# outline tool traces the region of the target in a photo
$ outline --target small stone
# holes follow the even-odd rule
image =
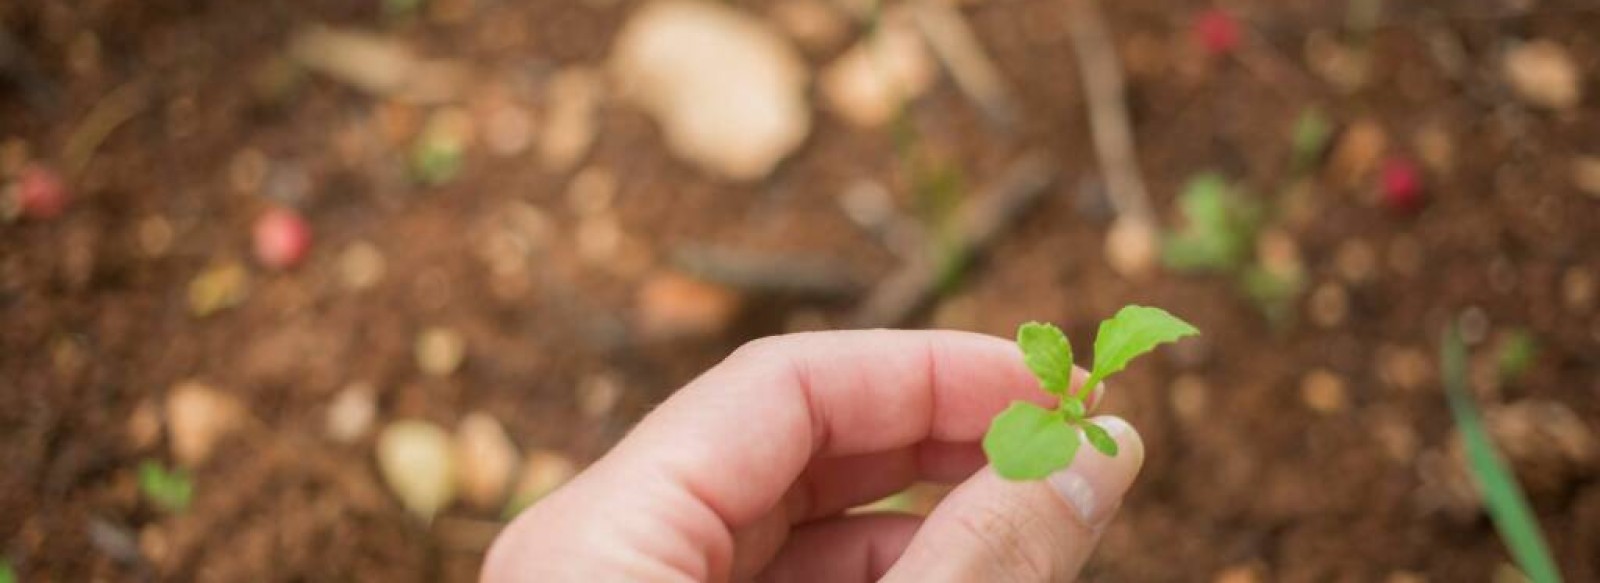
[[[606,265],[612,263],[624,245],[625,234],[615,215],[606,214],[583,219],[578,225],[575,233],[577,254],[581,260],[593,265]]]
[[[597,120],[602,87],[598,73],[586,67],[569,67],[556,74],[548,83],[546,111],[539,138],[540,158],[545,167],[552,172],[564,172],[586,157],[595,140]]]
[[[1491,325],[1487,313],[1479,306],[1470,306],[1462,312],[1457,321],[1457,327],[1462,341],[1468,346],[1474,346],[1484,341],[1489,334]]]
[[[159,408],[153,401],[145,400],[135,406],[127,421],[126,434],[133,449],[140,451],[147,450],[155,446],[161,437],[162,427],[161,413]]]
[[[1593,273],[1583,267],[1572,267],[1565,271],[1561,280],[1562,297],[1564,305],[1572,312],[1583,313],[1590,311],[1594,307],[1597,292],[1600,288]]]
[[[202,383],[194,381],[185,381],[173,387],[166,397],[165,413],[169,427],[168,439],[174,459],[180,464],[191,467],[198,466],[209,458],[222,438],[237,430],[244,418],[244,409],[232,396],[221,393]]]
[[[431,327],[419,334],[415,343],[415,355],[419,368],[426,374],[437,377],[444,377],[453,374],[460,366],[464,359],[466,347],[465,340],[454,330],[442,327]]]
[[[609,169],[599,166],[588,166],[574,176],[567,190],[566,197],[569,208],[579,217],[590,217],[610,212],[617,190],[617,179]]]
[[[651,114],[661,126],[668,147],[674,154],[720,176],[736,180],[755,180],[765,176],[799,146],[810,132],[811,116],[805,93],[810,71],[792,46],[764,22],[725,3],[702,0],[656,0],[635,11],[618,36],[612,51],[611,69],[626,97]]]
[[[577,388],[577,398],[580,411],[586,418],[595,419],[602,419],[608,417],[620,400],[623,390],[621,381],[613,373],[600,373],[581,380]]]
[[[1568,110],[1574,108],[1582,99],[1582,83],[1577,65],[1567,50],[1556,42],[1545,38],[1520,44],[1506,53],[1502,63],[1503,73],[1517,96],[1532,105],[1553,110]]]
[[[463,417],[456,429],[454,448],[457,487],[464,501],[482,509],[499,509],[503,504],[520,456],[516,446],[498,421],[486,413],[476,412]]]
[[[381,281],[386,271],[386,260],[380,249],[373,243],[363,240],[358,240],[347,245],[341,252],[338,259],[338,270],[340,283],[347,289],[354,291],[370,289]]]
[[[1190,424],[1200,422],[1205,415],[1209,398],[1209,389],[1207,383],[1198,375],[1186,374],[1174,380],[1169,391],[1170,404],[1174,413],[1180,421]]]
[[[1113,270],[1126,279],[1135,280],[1143,279],[1153,272],[1157,264],[1160,245],[1160,232],[1151,221],[1142,218],[1120,217],[1113,222],[1107,233],[1104,252],[1106,259]]]
[[[1265,568],[1258,562],[1228,567],[1217,573],[1212,579],[1212,583],[1259,583],[1266,579]]]
[[[1384,454],[1394,463],[1406,466],[1413,464],[1418,452],[1420,439],[1410,419],[1396,413],[1385,413],[1366,416],[1366,420],[1370,422],[1371,434],[1378,442]]]
[[[639,288],[635,304],[637,323],[642,333],[649,337],[657,338],[711,336],[725,331],[736,316],[741,302],[739,295],[728,288],[669,271],[652,277]]]
[[[1420,349],[1388,346],[1380,348],[1378,354],[1379,376],[1384,383],[1399,390],[1414,391],[1423,388],[1433,380],[1433,366],[1427,355]]]
[[[505,157],[515,156],[524,152],[531,146],[534,127],[532,115],[521,107],[511,104],[501,104],[490,109],[483,122],[482,140],[490,153]]]
[[[337,443],[352,443],[366,436],[376,419],[376,395],[371,385],[364,382],[356,382],[346,386],[336,395],[328,407],[325,428],[327,435]]]
[[[937,76],[937,68],[921,36],[908,19],[886,17],[877,30],[830,64],[819,76],[820,91],[829,107],[855,126],[866,128],[876,128],[888,122],[901,111],[903,104],[923,94],[931,87]]]
[[[1328,168],[1330,177],[1338,184],[1345,187],[1354,187],[1363,183],[1377,168],[1388,146],[1388,138],[1380,123],[1371,119],[1363,119],[1353,123],[1342,132],[1332,152]]]
[[[530,452],[522,464],[521,475],[514,490],[511,506],[513,510],[519,510],[532,504],[548,495],[576,475],[577,467],[570,459],[561,453],[553,450],[542,449]]]
[[[1326,328],[1334,328],[1343,324],[1348,314],[1348,295],[1342,286],[1332,283],[1326,283],[1317,287],[1310,296],[1308,303],[1311,321],[1319,326]]]
[[[1377,270],[1377,255],[1371,244],[1359,239],[1351,239],[1341,243],[1336,251],[1335,262],[1336,268],[1342,279],[1349,283],[1354,284],[1366,283],[1375,277]]]
[[[267,177],[270,166],[270,161],[264,153],[257,149],[247,147],[235,153],[229,162],[228,169],[229,184],[235,193],[243,195],[254,195],[259,193]]]
[[[895,209],[891,195],[879,182],[869,179],[858,179],[845,188],[838,201],[841,209],[858,226],[873,231],[885,228],[894,219]]]
[[[1308,67],[1340,91],[1347,94],[1356,92],[1366,85],[1370,77],[1369,59],[1363,51],[1359,52],[1345,45],[1333,34],[1324,30],[1316,30],[1306,36],[1304,52]]]
[[[437,512],[450,504],[455,495],[455,478],[452,465],[451,439],[446,432],[434,424],[416,420],[404,420],[389,424],[378,436],[375,452],[382,477],[407,509],[424,521],[430,521]]]
[[[240,304],[248,296],[248,271],[235,260],[224,263],[212,266],[190,281],[187,291],[187,297],[191,313],[197,317],[204,317]]]
[[[813,53],[821,53],[829,50],[841,43],[849,31],[849,22],[831,3],[823,0],[779,0],[770,7],[769,14],[780,29],[807,51]]]
[[[1573,160],[1571,172],[1573,181],[1579,190],[1596,199],[1600,199],[1600,156],[1579,156]]]
[[[172,225],[164,216],[158,214],[148,216],[140,220],[137,226],[137,238],[140,251],[146,257],[153,259],[163,257],[170,251],[175,235]]]
[[[1430,123],[1419,129],[1413,136],[1412,143],[1422,161],[1429,170],[1438,175],[1443,176],[1450,174],[1454,170],[1455,140],[1446,129],[1437,124]]]
[[[1323,414],[1336,414],[1348,408],[1346,385],[1344,379],[1328,370],[1319,368],[1308,373],[1303,377],[1300,385],[1302,400],[1313,411]]]
[[[1271,275],[1284,280],[1293,280],[1298,278],[1302,272],[1303,266],[1299,245],[1291,234],[1282,229],[1270,228],[1263,230],[1257,237],[1256,252],[1257,258],[1262,268]]]

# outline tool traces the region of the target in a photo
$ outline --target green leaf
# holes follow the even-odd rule
[[[1223,271],[1234,269],[1248,259],[1257,223],[1256,211],[1234,191],[1223,177],[1207,171],[1192,178],[1179,195],[1178,206],[1185,223],[1182,228],[1168,235],[1163,242],[1163,259],[1167,266],[1175,270],[1192,272]]]
[[[1017,333],[1017,343],[1023,352],[1025,362],[1044,388],[1054,394],[1065,395],[1069,387],[1073,365],[1073,357],[1069,341],[1062,331],[1054,325],[1036,322],[1029,322],[1020,326]]]
[[[1061,410],[1067,420],[1072,421],[1082,419],[1086,414],[1085,404],[1083,400],[1075,398],[1068,398],[1063,400],[1061,406]]]
[[[1459,429],[1470,468],[1484,497],[1486,509],[1512,555],[1529,579],[1535,583],[1560,583],[1561,576],[1550,554],[1537,521],[1515,477],[1500,458],[1467,389],[1465,357],[1465,348],[1455,327],[1447,328],[1441,350],[1442,375],[1451,412]]]
[[[1101,323],[1095,342],[1094,366],[1085,390],[1091,390],[1096,383],[1123,369],[1134,358],[1151,350],[1161,344],[1200,333],[1195,327],[1158,308],[1131,305],[1123,308],[1115,316]]]
[[[1499,348],[1498,365],[1501,380],[1509,382],[1517,380],[1531,368],[1538,355],[1538,344],[1527,330],[1518,329],[1505,339]]]
[[[1113,437],[1103,428],[1092,422],[1085,422],[1080,426],[1091,445],[1099,452],[1109,457],[1113,457],[1117,455],[1119,451],[1119,446]]]
[[[1070,464],[1080,446],[1080,434],[1058,414],[1030,403],[1016,402],[995,417],[983,441],[983,450],[999,475],[1010,480],[1025,480],[1040,479]]]
[[[1332,132],[1331,123],[1321,111],[1315,108],[1306,108],[1295,122],[1292,137],[1293,164],[1298,171],[1309,168],[1324,151]]]
[[[15,572],[7,560],[0,559],[0,583],[17,583],[17,578]]]
[[[138,481],[140,489],[152,502],[166,510],[173,512],[182,512],[188,507],[193,495],[193,484],[186,472],[179,470],[169,471],[160,464],[151,460],[145,460],[138,466]]]

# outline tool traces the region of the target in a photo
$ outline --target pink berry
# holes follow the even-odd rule
[[[58,216],[64,212],[70,201],[70,196],[65,184],[59,174],[49,167],[41,164],[29,164],[21,170],[16,181],[18,203],[23,216],[38,220],[47,220]]]
[[[268,267],[275,269],[289,269],[300,263],[308,254],[312,238],[310,227],[303,217],[293,210],[281,208],[273,208],[257,218],[253,230],[254,251],[258,261]]]
[[[1424,191],[1421,174],[1413,163],[1406,159],[1395,158],[1385,161],[1381,171],[1381,201],[1384,206],[1392,211],[1408,214],[1413,213],[1421,209],[1425,201]]]
[[[1238,46],[1240,39],[1240,27],[1236,19],[1231,14],[1221,9],[1213,8],[1200,13],[1194,21],[1194,34],[1205,52],[1212,56],[1221,56],[1232,52]]]

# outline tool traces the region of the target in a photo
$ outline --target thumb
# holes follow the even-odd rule
[[[1114,457],[1106,457],[1088,447],[1082,448],[1071,466],[1040,481],[1014,482],[1005,480],[986,467],[955,489],[931,514],[883,581],[1074,581],[1142,465],[1145,452],[1139,436],[1125,420],[1105,415],[1094,419],[1118,442],[1120,452]]]

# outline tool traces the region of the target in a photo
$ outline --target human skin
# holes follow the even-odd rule
[[[962,332],[873,330],[794,334],[752,341],[677,392],[644,418],[617,446],[566,485],[520,514],[497,538],[484,564],[483,581],[491,583],[534,581],[1067,581],[1075,578],[1143,463],[1144,449],[1136,431],[1119,417],[1096,418],[1118,442],[1121,452],[1114,459],[1083,447],[1070,467],[1037,482],[1007,482],[987,467],[979,443],[992,417],[1016,399],[1054,407],[1053,396],[1039,390],[1014,343],[999,338]],[[926,517],[893,513],[845,514],[846,510],[896,492],[918,480],[960,484]],[[1079,369],[1073,381],[1081,384],[1087,375]]]

